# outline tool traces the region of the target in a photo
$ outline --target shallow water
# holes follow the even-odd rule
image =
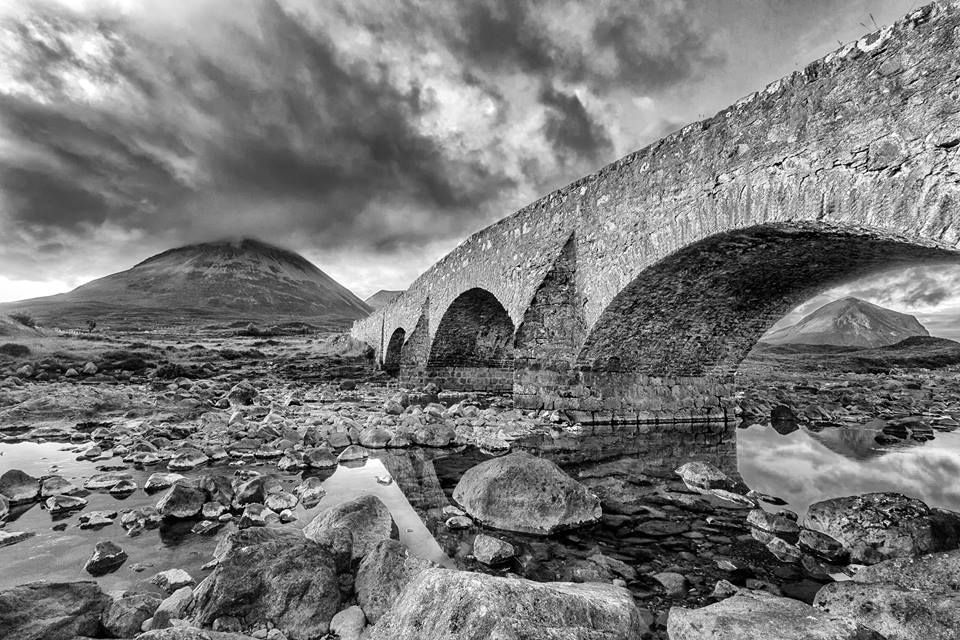
[[[0,548],[0,588],[36,580],[69,580],[90,579],[82,568],[97,541],[112,540],[130,556],[118,571],[98,578],[104,589],[150,588],[146,582],[154,573],[171,568],[183,568],[196,577],[203,576],[200,567],[209,561],[218,540],[236,525],[228,524],[212,537],[190,533],[191,521],[149,530],[134,538],[129,538],[117,519],[111,525],[98,529],[79,529],[79,515],[99,510],[119,510],[156,504],[165,491],[149,494],[139,489],[129,496],[119,499],[106,492],[91,492],[86,498],[89,504],[82,510],[56,519],[38,503],[14,509],[12,517],[7,519],[6,530],[36,532],[34,537],[14,545]],[[255,463],[241,467],[275,475],[282,478],[288,492],[308,474],[323,477],[327,495],[312,509],[296,506],[297,521],[284,525],[274,523],[271,527],[303,528],[316,514],[330,507],[367,493],[376,495],[387,505],[398,527],[401,541],[419,556],[445,564],[451,564],[397,483],[381,484],[392,475],[382,459],[372,458],[320,474],[315,470],[305,474],[282,474],[272,463]],[[102,465],[123,465],[119,458],[94,462],[76,460],[77,452],[87,447],[58,443],[0,444],[0,474],[9,469],[20,469],[36,477],[58,474],[80,486]],[[232,477],[237,468],[224,465],[209,465],[181,474],[190,477],[210,473],[218,473]],[[139,488],[153,472],[165,470],[161,465],[142,469],[128,468]],[[140,574],[132,570],[137,564],[146,566]],[[392,467],[393,456],[384,452],[384,457]],[[62,532],[51,529],[55,525],[66,525]]]
[[[911,441],[892,446],[879,445],[874,439],[878,432],[870,429],[836,426],[813,432],[804,428],[782,435],[769,426],[757,424],[737,431],[737,454],[739,471],[745,483],[752,488],[787,500],[788,508],[803,514],[812,503],[829,498],[879,491],[896,491],[922,500],[931,506],[960,511],[960,431],[936,433],[934,439],[923,443]]]
[[[611,516],[592,527],[545,538],[495,531],[519,548],[518,560],[496,570],[479,566],[468,557],[476,530],[448,531],[442,513],[462,472],[492,455],[474,448],[373,451],[368,461],[308,475],[323,477],[327,496],[313,509],[296,508],[297,522],[270,527],[302,527],[324,509],[367,492],[379,496],[388,507],[397,523],[401,541],[416,554],[448,566],[460,566],[498,573],[513,572],[537,580],[571,579],[568,567],[598,552],[651,572],[681,564],[688,574],[700,574],[704,585],[713,586],[716,559],[745,557],[753,568],[768,565],[767,574],[790,575],[744,533],[742,509],[716,500],[710,510],[682,505],[683,490],[671,471],[689,458],[705,459],[734,476],[738,472],[748,487],[783,498],[799,514],[817,500],[869,491],[896,490],[919,498],[931,505],[960,510],[960,487],[954,482],[960,470],[960,433],[937,433],[934,440],[898,447],[882,446],[873,441],[874,434],[838,426],[814,432],[802,428],[783,436],[769,426],[755,425],[741,430],[729,426],[717,444],[692,446],[682,435],[646,434],[612,428],[600,434],[539,436],[516,444],[551,459],[581,480],[646,475],[662,484],[664,493],[652,495],[650,509],[628,516]],[[182,567],[199,580],[218,540],[236,526],[230,522],[213,537],[190,534],[191,522],[149,530],[131,539],[117,521],[99,530],[80,530],[78,515],[95,510],[117,510],[155,504],[164,492],[148,495],[140,489],[122,500],[105,493],[90,493],[86,509],[56,521],[37,503],[7,521],[6,531],[36,531],[34,538],[0,549],[0,588],[35,580],[87,580],[83,565],[98,540],[113,540],[130,556],[117,572],[98,578],[104,589],[152,589],[146,581],[157,571]],[[56,473],[80,485],[101,466],[122,464],[118,458],[93,462],[75,460],[86,445],[17,443],[0,444],[0,473],[15,467],[37,477]],[[283,474],[270,462],[256,462],[240,467],[278,476],[290,491],[306,474]],[[198,468],[183,475],[192,476],[213,472],[231,476],[238,468],[224,465]],[[649,524],[675,523],[676,531],[666,536],[649,532]],[[156,468],[128,469],[140,487]],[[641,597],[657,591],[640,582],[629,585]],[[50,528],[65,525],[61,532]]]

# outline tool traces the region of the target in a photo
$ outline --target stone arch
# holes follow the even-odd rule
[[[917,264],[960,262],[960,253],[932,242],[900,236],[882,230],[811,223],[761,225],[715,234],[671,254],[643,271],[616,295],[594,324],[577,357],[577,367],[589,407],[619,410],[624,408],[663,411],[720,409],[732,390],[729,385],[738,366],[765,331],[796,305],[826,289],[883,270]]]
[[[881,230],[810,223],[760,225],[717,234],[683,248],[644,270],[616,295],[592,328],[578,356],[577,365],[595,370],[628,371],[653,376],[722,376],[731,375],[764,332],[796,305],[828,288],[886,269],[933,262],[960,262],[960,253],[927,241],[899,236]]]
[[[399,375],[401,364],[401,358],[402,350],[406,336],[406,332],[402,327],[398,327],[392,334],[389,340],[385,351],[382,369],[390,375],[395,377]]]
[[[513,339],[515,328],[506,309],[492,293],[482,288],[472,288],[459,295],[449,306],[439,322],[428,360],[428,369],[447,366],[469,367],[513,368]]]

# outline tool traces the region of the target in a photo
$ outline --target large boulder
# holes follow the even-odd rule
[[[311,540],[322,541],[332,529],[341,527],[350,532],[353,541],[352,548],[352,558],[362,558],[380,541],[394,537],[397,528],[386,505],[378,498],[368,493],[360,497],[329,508],[317,515],[303,530],[304,535]]]
[[[540,583],[518,578],[504,578],[470,572],[431,568],[423,571],[414,578],[391,608],[372,629],[369,640],[395,640],[403,638],[422,640],[486,640],[492,638],[526,638],[544,640],[638,640],[647,629],[629,591],[609,584]]]
[[[772,595],[765,592],[744,590],[720,602],[698,609],[676,607],[670,608],[667,627],[670,640],[772,640],[885,640],[882,636],[842,615],[834,615],[817,609],[797,600]]]
[[[308,539],[288,536],[265,537],[245,530],[235,535],[213,572],[198,586],[195,592],[193,622],[199,626],[209,627],[220,617],[232,617],[242,621],[244,630],[272,623],[290,640],[312,640],[328,633],[330,620],[341,608],[340,577],[349,571],[349,564],[326,546]]]
[[[826,584],[817,594],[813,604],[827,613],[850,616],[863,625],[878,632],[888,639],[899,640],[956,640],[960,631],[960,592],[940,592],[919,591],[888,583],[877,583],[865,584],[849,581]]]
[[[598,521],[602,514],[599,498],[588,489],[567,475],[552,462],[524,452],[518,452],[481,463],[465,472],[453,492],[453,499],[475,519],[491,527],[504,530],[544,535]]]
[[[355,585],[358,601],[371,624],[377,622],[393,604],[410,581],[423,570],[437,565],[433,562],[422,559],[410,553],[403,544],[395,540],[380,540],[363,559],[358,568]]]
[[[21,640],[72,640],[78,636],[94,636],[98,632],[101,616],[111,599],[103,593],[95,581],[80,582],[61,583],[36,582],[17,586],[0,592],[0,637]]]
[[[940,533],[940,527],[936,514],[922,501],[893,492],[882,492],[829,499],[811,505],[803,519],[802,525],[806,528],[824,533],[840,542],[849,553],[851,562],[863,564],[872,564],[892,558],[916,556],[943,549],[945,541]]]
[[[13,505],[35,501],[39,498],[41,485],[39,480],[17,469],[12,469],[0,475],[0,495],[3,495],[9,503]]]

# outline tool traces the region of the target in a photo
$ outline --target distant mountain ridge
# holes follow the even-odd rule
[[[364,302],[374,310],[377,310],[390,303],[403,294],[403,291],[395,290],[379,290],[379,291],[367,298]]]
[[[761,342],[774,345],[787,344],[830,345],[864,348],[871,348],[887,346],[915,336],[929,336],[929,332],[914,316],[898,312],[852,297],[847,297],[824,305],[792,325],[767,334],[761,338]]]
[[[66,293],[0,305],[0,312],[25,311],[47,326],[80,325],[88,319],[153,323],[178,323],[213,319],[273,322],[294,320],[343,326],[370,313],[371,308],[347,289],[299,254],[253,239],[203,243],[171,249],[150,257],[129,269],[94,280]]]

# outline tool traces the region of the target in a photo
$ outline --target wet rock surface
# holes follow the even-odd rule
[[[372,629],[371,640],[392,640],[397,638],[450,639],[476,640],[506,636],[540,638],[547,640],[569,640],[638,638],[644,630],[642,619],[628,591],[611,585],[595,584],[545,583],[442,569],[427,569],[414,578],[391,608]]]
[[[550,461],[520,451],[482,463],[469,470],[463,475],[453,493],[454,500],[473,518],[493,528],[526,533],[547,534],[595,522],[601,518],[600,500],[585,487],[571,478]]]

